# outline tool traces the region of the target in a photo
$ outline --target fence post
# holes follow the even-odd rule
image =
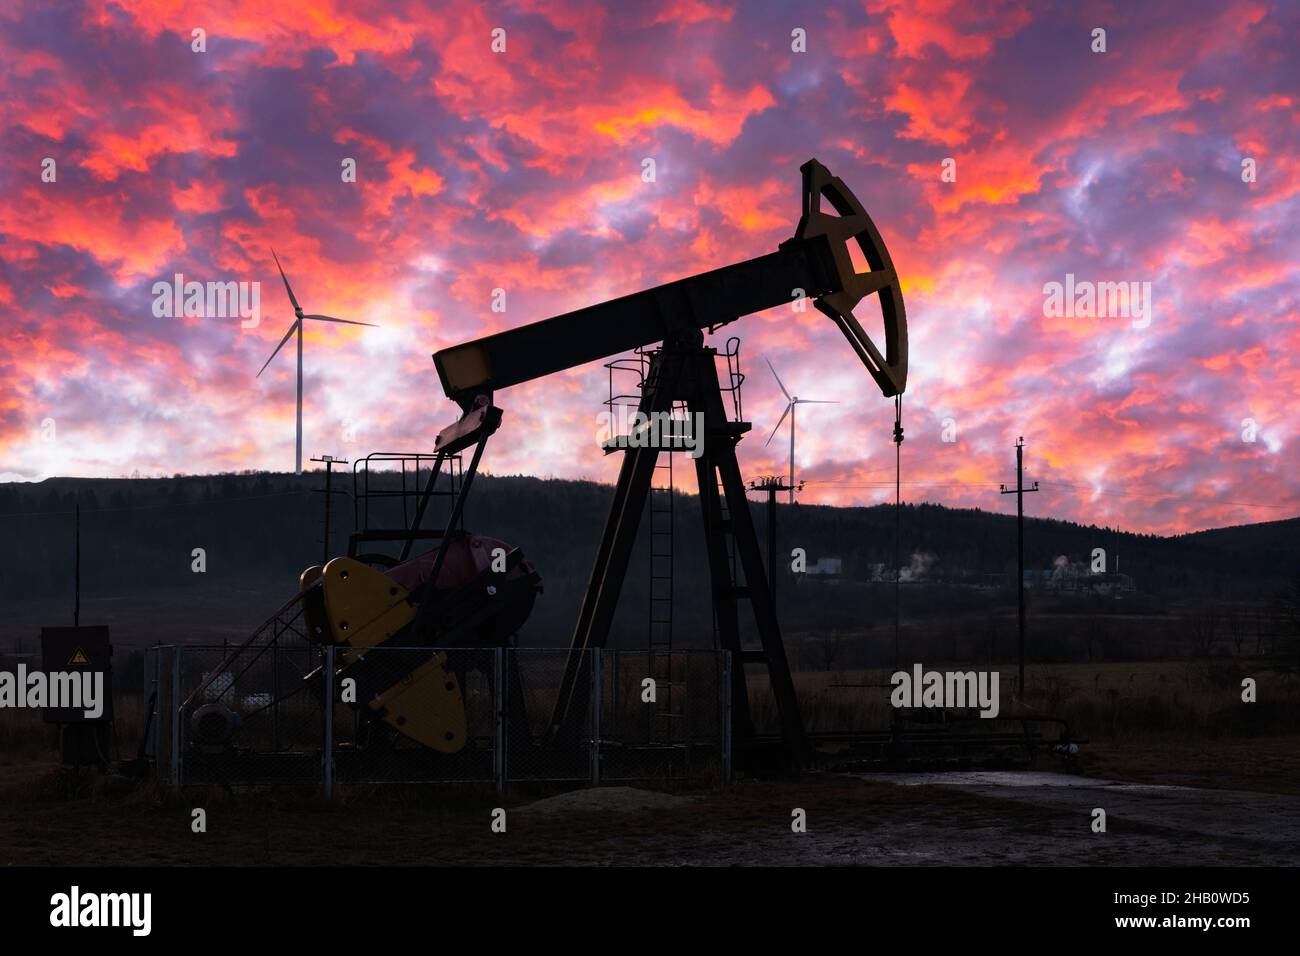
[[[179,789],[182,783],[181,751],[182,695],[181,681],[182,677],[182,645],[174,645],[172,684],[172,698],[171,711],[172,715],[171,766],[171,776],[173,787]]]
[[[164,743],[160,740],[161,734],[161,715],[167,703],[162,696],[162,672],[163,663],[161,647],[157,644],[154,648],[154,684],[152,734],[152,746],[151,755],[155,762],[155,770],[160,754],[160,750]]]
[[[281,697],[279,648],[278,644],[279,632],[274,627],[271,641],[272,659],[272,698],[270,712],[272,731],[272,751],[277,754],[281,751],[279,712],[279,704]]]
[[[144,681],[142,685],[142,704],[150,710],[142,715],[149,730],[144,741],[145,751],[148,757],[154,761],[156,770],[157,758],[157,739],[158,735],[157,712],[160,704],[157,697],[160,681],[160,662],[157,650],[153,647],[147,647],[144,662]],[[152,682],[152,690],[146,693],[146,689]]]
[[[621,725],[619,699],[620,675],[619,671],[621,655],[617,649],[611,652],[611,680],[610,684],[611,702],[610,710],[611,716],[611,736],[616,739],[620,736]]]
[[[681,717],[682,735],[684,750],[684,775],[689,778],[691,774],[692,741],[690,731],[690,663],[692,651],[688,649],[676,652],[683,656],[681,690],[678,696]],[[670,664],[669,673],[672,674],[672,652],[670,652]]]
[[[732,695],[731,691],[732,661],[732,655],[730,651],[724,651],[722,688],[723,702],[722,755],[722,772],[724,785],[732,782]]]
[[[333,779],[333,718],[334,714],[335,648],[332,644],[325,647],[325,658],[324,679],[325,683],[324,698],[324,735],[322,755],[323,795],[327,801],[332,799]]]
[[[507,650],[499,646],[494,652],[493,708],[495,721],[494,756],[494,775],[497,795],[504,795],[506,782],[506,710],[509,693],[505,685],[506,677],[505,656]]]
[[[598,786],[600,782],[600,744],[602,700],[603,652],[599,647],[588,651],[592,655],[591,664],[591,715],[590,719],[591,739],[590,761],[592,786]]]

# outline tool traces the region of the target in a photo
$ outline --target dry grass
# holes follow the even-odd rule
[[[1300,795],[1300,735],[1294,734],[1285,736],[1221,739],[1210,741],[1188,741],[1169,739],[1167,735],[1128,739],[1120,742],[1104,741],[1087,747],[1080,769],[1089,776],[1139,782]]]
[[[1294,672],[1266,662],[1217,658],[1209,660],[1118,663],[1029,665],[1026,670],[1027,695],[1013,709],[1064,717],[1077,734],[1093,742],[1118,742],[1147,739],[1201,741],[1300,733],[1300,681]],[[884,729],[889,725],[889,669],[797,673],[795,680],[805,724],[812,731]],[[775,704],[764,678],[750,679],[749,694],[760,724],[774,731],[778,725]],[[1001,673],[1001,711],[1011,712],[1016,664],[1006,663],[990,666]],[[1241,679],[1252,676],[1258,684],[1258,702],[1247,704],[1241,701]],[[986,665],[927,663],[926,670],[969,670]]]

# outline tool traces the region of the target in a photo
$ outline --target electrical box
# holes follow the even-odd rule
[[[64,724],[102,722],[106,725],[112,721],[112,647],[107,626],[85,626],[81,627],[44,627],[41,631],[42,669],[48,675],[59,673],[102,673],[103,710],[98,718],[87,718],[82,709],[46,707],[43,712],[44,722]]]

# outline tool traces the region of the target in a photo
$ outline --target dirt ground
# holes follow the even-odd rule
[[[1067,862],[1095,865],[1128,865],[1143,861],[1155,865],[1300,865],[1300,796],[1127,782],[1039,772],[972,772],[956,773],[882,774],[874,779],[899,786],[952,789],[963,794],[1050,811],[1056,824],[1048,836],[1007,826],[991,850],[982,833],[974,838],[958,830],[939,843],[920,834],[907,834],[912,838],[858,848],[858,852],[876,856],[886,854],[903,863],[940,863],[953,852],[985,855],[984,862],[1040,865]],[[1098,807],[1106,812],[1107,833],[1094,833],[1088,825]]]
[[[350,864],[551,865],[1262,865],[1300,865],[1300,790],[1281,774],[1281,792],[1194,786],[1036,772],[848,775],[824,773],[779,780],[742,780],[729,787],[667,795],[622,786],[564,794],[516,792],[503,799],[490,792],[425,788],[346,790],[331,804],[305,793],[203,791],[171,796],[153,787],[99,788],[86,778],[74,789],[46,763],[8,767],[0,788],[0,865],[203,864],[252,865]],[[1092,810],[1099,806],[1107,811],[1107,833],[1092,832]],[[207,833],[191,832],[194,808],[207,811]],[[506,832],[492,832],[492,814],[498,806],[506,811]],[[806,811],[806,833],[791,831],[792,811]]]

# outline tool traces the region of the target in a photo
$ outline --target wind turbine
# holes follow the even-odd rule
[[[834,404],[839,402],[826,400],[815,400],[801,399],[796,396],[791,396],[781,381],[770,361],[765,358],[767,364],[788,402],[784,412],[765,443],[765,447],[769,444],[785,419],[786,415],[790,416],[791,426],[790,431],[789,500],[792,505],[794,501],[795,439],[796,432],[795,425],[795,411],[798,404]]]
[[[377,327],[373,324],[315,314],[305,314],[294,295],[276,254],[272,251],[278,268],[290,300],[295,310],[295,319],[282,339],[257,375],[259,377],[289,338],[297,331],[297,392],[296,451],[295,470],[298,475],[302,475],[302,420],[303,398],[303,321],[308,319],[338,323]]]

